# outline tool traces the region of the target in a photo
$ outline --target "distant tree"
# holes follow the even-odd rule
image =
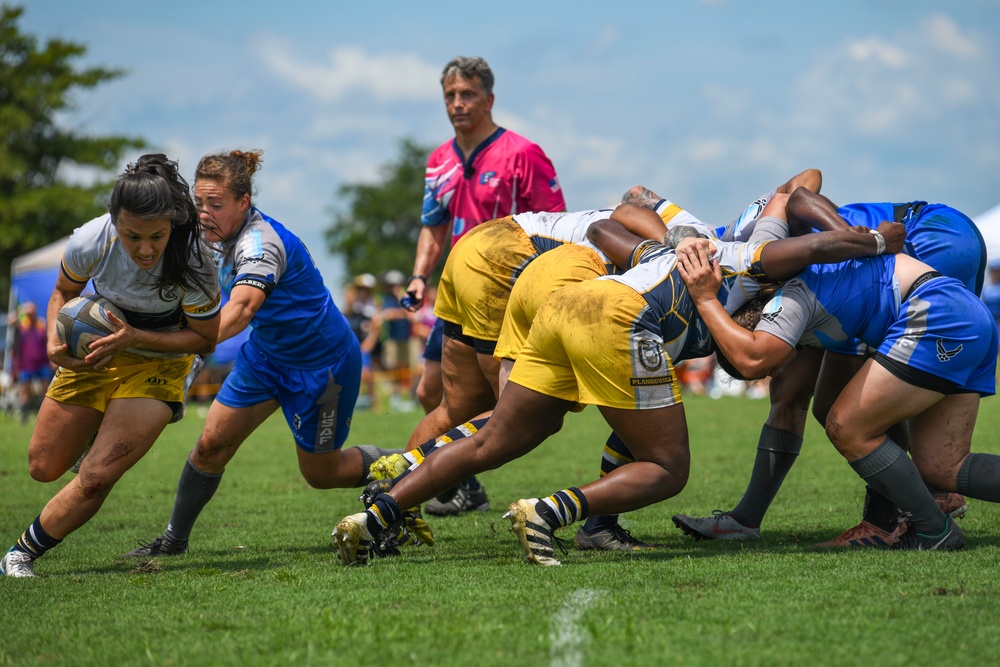
[[[90,89],[121,76],[123,72],[98,67],[76,70],[72,62],[86,53],[84,46],[59,40],[48,40],[41,49],[35,37],[21,32],[17,24],[24,8],[4,5],[0,7],[0,133],[4,140],[0,145],[0,302],[6,302],[9,291],[10,264],[15,257],[54,241],[89,219],[101,213],[113,178],[108,171],[118,168],[125,150],[144,147],[142,139],[115,136],[103,137],[85,136],[76,130],[56,127],[55,115],[73,108],[71,92],[78,89]],[[90,185],[72,185],[66,181],[64,168],[70,166],[94,169],[99,182]]]
[[[380,172],[382,180],[373,184],[358,183],[341,185],[338,190],[338,199],[346,201],[345,210],[333,209],[333,224],[325,232],[328,248],[332,254],[343,256],[350,276],[366,272],[376,274],[384,270],[397,269],[407,273],[412,268],[419,231],[426,162],[432,148],[421,146],[409,139],[400,142],[400,154],[397,159],[382,166]]]

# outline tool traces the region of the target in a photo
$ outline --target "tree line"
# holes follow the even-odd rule
[[[19,28],[24,7],[0,5],[0,132],[6,140],[0,146],[0,303],[6,304],[10,287],[10,266],[14,258],[57,240],[104,211],[115,177],[124,170],[123,158],[128,152],[149,147],[146,138],[120,135],[96,136],[87,133],[85,128],[66,128],[57,123],[57,116],[73,110],[75,97],[128,74],[124,70],[101,67],[78,67],[78,60],[87,53],[84,45],[60,39],[41,40]],[[336,203],[328,208],[333,220],[326,232],[327,250],[344,258],[349,275],[411,266],[419,230],[425,163],[431,149],[404,138],[400,143],[399,156],[382,166],[379,182],[344,184],[335,193]],[[90,174],[86,183],[68,179],[69,172]]]

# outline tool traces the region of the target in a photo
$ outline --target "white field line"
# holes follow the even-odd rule
[[[586,609],[600,597],[603,592],[590,589],[579,589],[572,592],[552,617],[550,636],[550,654],[552,667],[581,667],[583,660],[584,650],[589,642],[589,637],[580,624],[580,619]]]

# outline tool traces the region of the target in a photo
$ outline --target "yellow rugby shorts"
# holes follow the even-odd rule
[[[100,371],[75,371],[59,368],[45,395],[59,402],[93,408],[105,413],[109,400],[119,398],[151,398],[170,403],[182,403],[184,399],[184,381],[191,367],[194,355],[188,355],[177,358],[151,358],[124,352],[114,358],[111,366]]]
[[[596,252],[591,248],[576,244],[566,244],[543,253],[529,264],[517,280],[511,292],[494,356],[499,359],[516,359],[527,338],[533,321],[539,308],[553,292],[567,285],[607,275],[607,267]]]
[[[466,234],[451,251],[444,267],[435,302],[435,315],[444,320],[461,326],[463,335],[486,341],[497,341],[512,286],[520,273],[538,253],[527,234],[510,216],[481,224]]]
[[[510,381],[547,395],[569,401],[623,409],[654,409],[681,403],[681,394],[672,362],[665,350],[660,332],[645,325],[643,315],[649,306],[641,295],[627,286],[612,280],[589,280],[563,287],[548,298],[536,314],[527,339],[512,370]]]

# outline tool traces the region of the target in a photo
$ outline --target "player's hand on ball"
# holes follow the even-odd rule
[[[91,365],[84,359],[80,359],[75,357],[70,354],[68,344],[56,341],[54,345],[50,339],[47,351],[50,362],[57,366],[71,370],[83,370],[90,369]]]
[[[89,345],[90,353],[85,357],[85,361],[95,370],[101,370],[119,353],[132,346],[135,338],[135,330],[113,313],[109,312],[108,318],[114,327],[114,332],[93,342]]]

